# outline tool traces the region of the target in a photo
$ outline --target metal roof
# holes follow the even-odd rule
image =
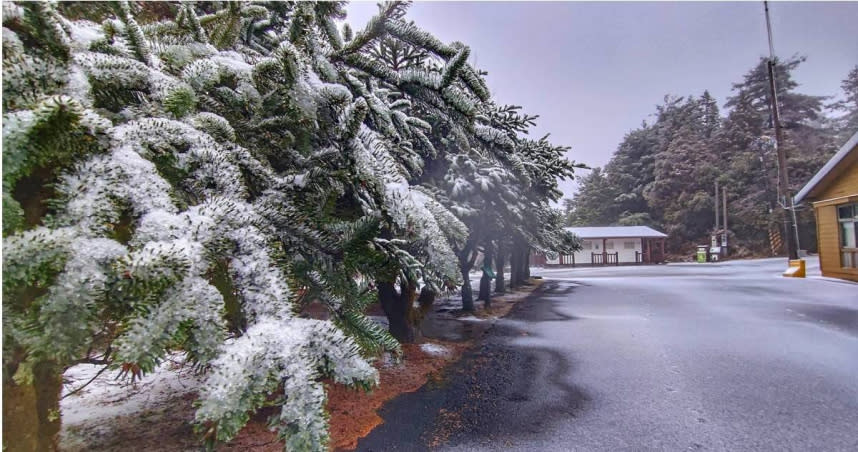
[[[797,204],[801,202],[815,189],[817,185],[837,167],[840,162],[844,160],[849,153],[858,147],[858,132],[856,132],[838,151],[807,183],[794,198],[794,203]]]
[[[668,236],[663,233],[646,226],[611,226],[607,227],[567,227],[565,230],[573,233],[583,239],[610,238],[665,238]]]

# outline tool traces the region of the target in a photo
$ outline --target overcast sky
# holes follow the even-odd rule
[[[734,84],[768,52],[762,2],[651,3],[606,2],[414,2],[406,17],[447,43],[458,40],[471,47],[471,64],[488,72],[485,79],[498,102],[522,105],[527,113],[541,115],[534,133],[537,137],[550,132],[553,142],[571,147],[568,158],[593,166],[605,165],[626,133],[650,117],[665,95],[699,95],[705,88],[723,104]],[[817,95],[840,94],[840,82],[858,62],[858,3],[796,3],[774,2],[769,4],[776,53],[784,58],[796,54],[809,57],[794,75],[801,93]],[[377,10],[376,1],[350,3],[348,21],[358,31]],[[561,184],[567,198],[574,192],[574,182]]]

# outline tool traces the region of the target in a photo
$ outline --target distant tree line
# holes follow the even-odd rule
[[[565,220],[569,226],[600,225],[648,225],[660,228],[669,234],[668,252],[687,253],[698,243],[707,243],[714,226],[714,183],[727,188],[729,225],[734,251],[742,255],[770,254],[770,232],[781,233],[780,208],[777,204],[777,167],[770,107],[766,59],[762,59],[733,88],[725,106],[730,112],[722,118],[716,100],[705,90],[702,95],[682,97],[666,96],[663,103],[656,107],[655,121],[628,132],[605,168],[595,168],[580,180],[579,190],[573,199],[564,199]],[[807,58],[794,57],[777,63],[777,84],[786,144],[791,189],[793,196],[858,128],[858,65],[853,68],[842,83],[843,94],[836,99],[799,93],[791,74]],[[814,251],[816,244],[812,210],[804,208],[798,211],[801,247]]]

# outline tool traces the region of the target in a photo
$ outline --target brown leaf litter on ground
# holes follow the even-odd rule
[[[383,422],[377,413],[384,403],[403,393],[416,391],[432,378],[438,378],[437,374],[450,363],[458,359],[462,352],[471,345],[467,342],[458,343],[435,341],[426,341],[447,350],[444,354],[428,353],[421,348],[422,344],[406,344],[402,346],[403,352],[400,362],[378,362],[380,383],[373,391],[366,392],[330,382],[325,384],[328,398],[327,406],[330,416],[330,448],[334,450],[350,450],[356,447],[357,441]],[[270,412],[259,412],[248,424],[233,441],[217,449],[236,452],[250,450],[264,452],[282,451],[282,445],[276,438],[276,434],[268,430],[266,420]]]
[[[359,439],[365,436],[383,420],[376,413],[384,403],[403,393],[416,391],[430,379],[440,379],[445,368],[459,359],[464,352],[474,344],[471,340],[459,342],[430,340],[426,342],[443,346],[451,352],[445,355],[429,355],[421,349],[421,345],[409,344],[403,346],[404,358],[401,365],[380,368],[380,386],[370,393],[359,393],[339,385],[328,386],[330,421],[331,445],[334,450],[351,450],[355,448]],[[543,280],[531,280],[531,285],[514,292],[493,298],[489,309],[484,309],[480,302],[476,311],[470,315],[482,319],[503,317],[520,301],[542,284]],[[439,415],[448,426],[460,423],[456,413],[443,413]],[[455,316],[462,317],[465,313],[456,313]],[[445,438],[437,438],[439,445]]]
[[[469,347],[471,343],[431,342],[447,349],[448,353],[440,356],[424,352],[418,344],[407,344],[403,346],[403,359],[401,363],[380,368],[380,385],[369,393],[358,392],[340,385],[328,385],[328,407],[330,414],[331,447],[335,450],[350,450],[355,448],[359,439],[365,436],[382,421],[377,412],[383,404],[401,394],[416,391],[431,378],[438,378],[437,373],[449,364],[459,358],[462,352]]]

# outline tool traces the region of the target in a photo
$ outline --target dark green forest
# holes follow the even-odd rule
[[[767,59],[762,58],[733,88],[724,107],[727,114],[723,116],[715,99],[705,90],[702,94],[680,97],[669,95],[656,108],[654,119],[627,133],[609,162],[602,168],[594,168],[579,180],[579,189],[574,198],[563,201],[568,226],[627,225],[650,225],[669,234],[668,253],[687,255],[697,243],[707,243],[714,226],[714,187],[716,182],[727,190],[728,224],[733,256],[771,255],[770,235],[781,232],[780,216],[782,211],[777,198],[777,159],[770,109]],[[805,56],[776,61],[776,78],[788,165],[791,194],[795,194],[849,137],[858,130],[858,64],[842,80],[842,92],[830,97],[803,94],[791,74],[805,61]],[[814,215],[809,206],[798,206],[801,249],[816,251]]]

